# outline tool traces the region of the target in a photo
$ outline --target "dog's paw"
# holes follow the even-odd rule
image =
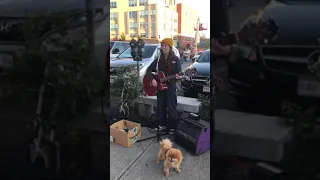
[[[161,161],[157,160],[157,164],[160,164],[160,162]]]
[[[169,170],[168,169],[164,169],[165,176],[168,177],[169,175]]]
[[[181,170],[179,169],[175,169],[176,172],[181,173]]]

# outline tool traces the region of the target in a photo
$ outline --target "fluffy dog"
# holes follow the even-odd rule
[[[160,148],[157,159],[157,164],[159,164],[161,160],[164,160],[165,158],[165,156],[168,150],[172,148],[172,141],[171,143],[170,139],[165,139],[161,141],[160,142]]]
[[[181,172],[180,167],[183,157],[182,153],[179,149],[173,148],[172,147],[172,142],[168,139],[166,139],[160,142],[160,150],[158,156],[157,162],[159,165],[160,161],[160,160],[164,160],[164,172],[166,177],[168,177],[170,168],[174,168],[176,172],[180,173]]]

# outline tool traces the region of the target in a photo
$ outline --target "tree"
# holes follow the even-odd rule
[[[200,38],[200,42],[203,42],[203,48],[208,49],[210,46],[210,39],[205,36],[205,34],[201,34]]]
[[[120,41],[124,41],[126,38],[124,32],[122,32],[119,39]]]

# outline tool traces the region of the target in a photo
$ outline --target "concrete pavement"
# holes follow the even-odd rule
[[[110,180],[148,180],[150,179],[155,180],[169,179],[164,176],[163,169],[163,162],[159,164],[156,163],[157,154],[159,150],[159,144],[156,138],[144,141],[136,143],[130,148],[125,148],[113,143],[110,143]],[[196,180],[210,180],[210,153],[209,151],[199,156],[194,156],[192,155],[184,149],[174,144],[174,148],[175,147],[179,148],[182,152],[184,156],[183,161],[181,165],[181,173],[177,173],[173,170],[170,171],[170,179],[175,180],[181,179]],[[143,128],[142,139],[153,135],[145,128]]]

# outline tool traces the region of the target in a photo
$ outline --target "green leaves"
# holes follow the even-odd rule
[[[10,82],[6,82],[6,86],[1,86],[1,90],[2,94],[8,94],[6,89],[13,87],[24,87],[15,89],[13,97],[28,97],[29,100],[37,101],[39,90],[42,83],[46,84],[43,111],[44,121],[58,121],[65,122],[73,119],[77,116],[86,112],[89,107],[92,100],[98,96],[97,92],[102,89],[99,80],[99,70],[90,66],[91,61],[89,48],[87,46],[87,41],[83,38],[75,39],[71,41],[68,36],[68,29],[69,21],[75,14],[59,14],[44,15],[25,20],[23,26],[23,37],[26,41],[26,50],[21,57],[16,60],[14,69],[9,75]],[[44,77],[45,66],[49,64],[47,76]]]
[[[112,84],[110,88],[110,92],[111,96],[115,95],[113,96],[121,97],[122,90],[123,92],[124,98],[123,96],[124,102],[129,102],[129,104],[133,103],[134,100],[138,97],[143,94],[143,87],[141,82],[137,75],[136,71],[132,71],[132,69],[134,69],[133,65],[132,67],[119,67],[116,71],[117,78],[116,78],[114,83]]]
[[[319,178],[320,164],[320,148],[319,144],[320,136],[320,131],[318,118],[316,114],[317,107],[313,106],[309,107],[304,107],[298,104],[286,101],[282,102],[282,109],[283,123],[293,128],[293,132],[294,136],[292,140],[286,149],[286,157],[284,163],[284,165],[292,178],[289,179],[314,179],[314,180]]]

